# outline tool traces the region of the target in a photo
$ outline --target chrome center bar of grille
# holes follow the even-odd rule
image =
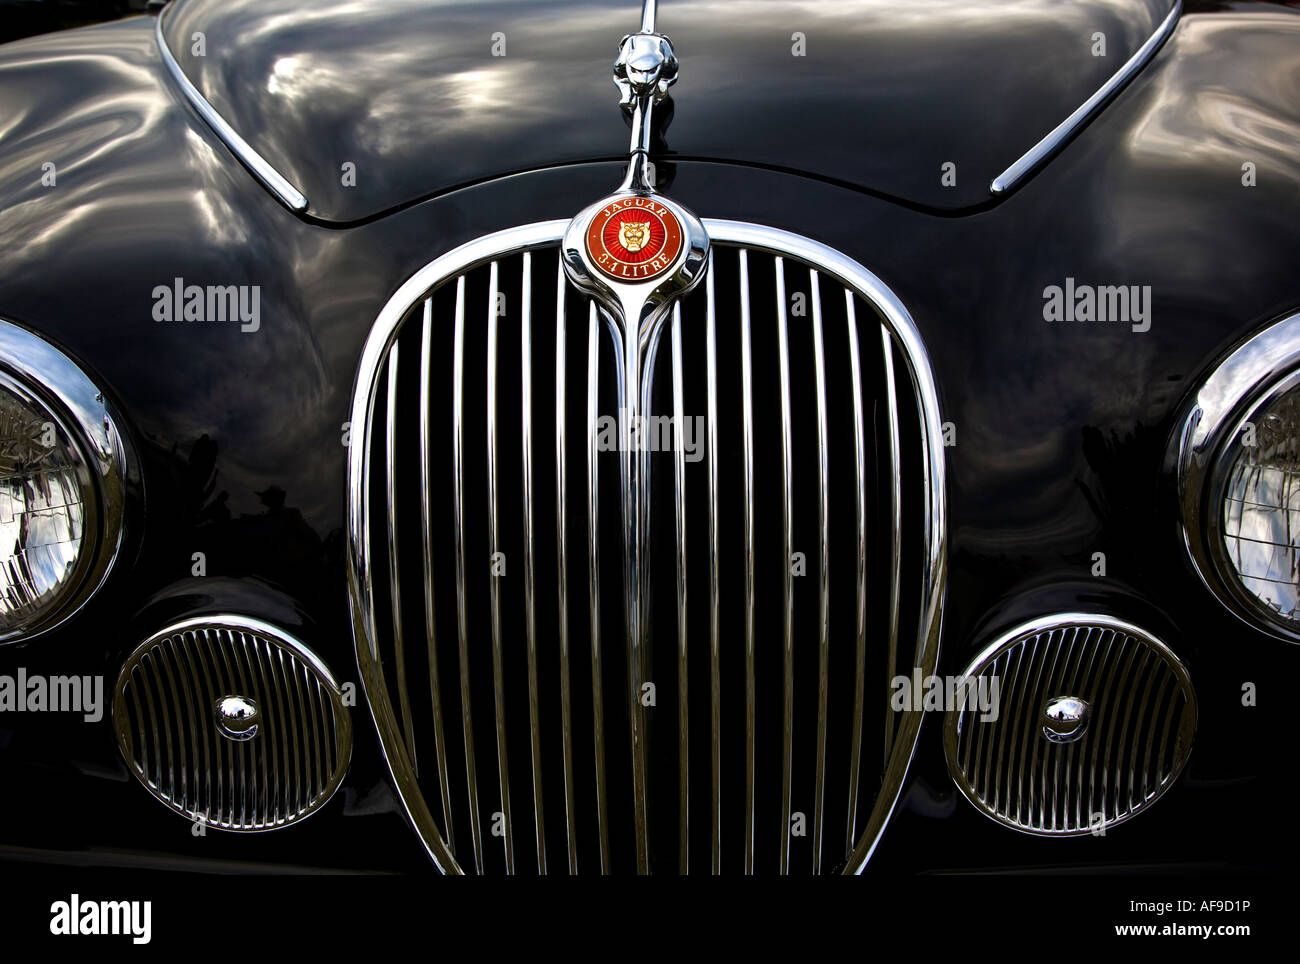
[[[676,306],[662,331],[669,350],[659,359],[657,336],[642,346],[641,385],[628,385],[618,327],[602,308],[564,283],[557,247],[567,222],[554,221],[501,232],[460,247],[417,272],[386,304],[367,339],[354,392],[349,460],[348,575],[361,677],[397,792],[430,858],[443,872],[678,870],[861,870],[872,854],[899,794],[920,727],[920,711],[867,713],[897,669],[934,672],[944,587],[944,465],[937,397],[926,353],[906,308],[873,274],[840,253],[794,234],[739,222],[705,221],[714,246],[703,286]],[[634,399],[646,432],[661,411],[677,433],[671,452],[636,451],[648,497],[634,527],[598,510],[618,474],[600,471],[617,409]],[[630,537],[643,564],[628,573],[600,563]],[[704,451],[689,454],[681,433],[699,409]],[[474,728],[473,706],[491,703],[492,721]],[[550,447],[555,471],[536,473],[535,458]],[[644,647],[607,645],[629,631]],[[575,568],[587,575],[585,593],[569,584]],[[585,314],[587,339],[567,337]],[[495,787],[475,764],[492,760]],[[433,602],[453,592],[455,608]],[[620,464],[632,456],[620,437]]]

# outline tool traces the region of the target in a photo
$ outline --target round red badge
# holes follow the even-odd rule
[[[650,197],[630,197],[613,201],[602,209],[592,220],[587,230],[586,241],[589,258],[600,271],[617,281],[636,282],[650,280],[664,274],[675,262],[682,249],[682,229],[676,217],[667,207]]]

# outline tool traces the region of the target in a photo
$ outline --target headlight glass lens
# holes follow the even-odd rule
[[[65,599],[75,592],[84,575],[88,555],[86,531],[94,515],[95,486],[90,470],[68,431],[56,415],[19,384],[6,378],[0,381],[0,637],[34,631],[58,614]]]
[[[1239,453],[1228,471],[1222,510],[1224,553],[1242,587],[1279,620],[1300,626],[1300,389],[1292,389],[1255,416],[1253,445],[1247,432],[1239,436]]]

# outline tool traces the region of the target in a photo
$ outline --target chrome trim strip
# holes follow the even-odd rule
[[[484,873],[481,822],[473,734],[471,688],[469,675],[468,620],[466,605],[466,548],[464,538],[464,380],[465,279],[462,275],[457,280],[454,328],[453,369],[453,511],[456,548],[456,583],[460,690],[464,731],[463,736],[472,842],[476,873]]]
[[[599,374],[599,329],[597,303],[589,298],[587,372],[587,479],[588,489],[589,625],[591,648],[591,665],[598,832],[600,840],[600,866],[602,874],[610,873],[604,731],[603,691],[603,669],[601,655],[599,547],[599,478],[598,474]]]
[[[307,751],[306,746],[306,725],[308,717],[308,710],[301,700],[301,690],[298,684],[297,675],[285,669],[283,652],[276,651],[276,665],[285,689],[289,695],[289,740],[293,758],[293,767],[290,784],[286,789],[286,811],[302,806],[302,794],[306,788],[302,773]],[[299,720],[304,722],[303,731],[300,736],[299,727]],[[292,690],[290,686],[291,678],[293,682]]]
[[[864,408],[862,398],[861,357],[853,292],[845,287],[846,312],[855,437],[855,474],[856,488],[855,511],[857,541],[856,626],[855,695],[852,726],[847,827],[847,848],[851,849],[857,833],[864,708],[866,684],[866,581],[867,559],[866,510],[866,442]]]
[[[994,765],[993,772],[999,775],[997,785],[1000,790],[1007,775],[1012,771],[1014,755],[1006,755],[1006,740],[999,743],[996,761]],[[1019,686],[1021,670],[1025,667],[1025,658],[1023,650],[1018,650],[1015,669],[1010,674],[1011,683],[1009,688],[1012,693],[1022,692],[1023,688]],[[1004,756],[1007,762],[1007,770],[1003,768]],[[995,792],[994,805],[998,805],[998,798]],[[1010,708],[1002,711],[1010,714]],[[1008,667],[1004,667],[1004,674],[1009,667],[1009,659]]]
[[[184,73],[172,54],[165,39],[163,24],[171,10],[165,10],[156,18],[155,33],[158,48],[165,66],[187,100],[217,135],[254,176],[288,208],[300,214],[308,208],[308,199],[250,146],[204,97]]]
[[[210,760],[205,754],[205,765],[208,769],[205,777],[204,792],[208,800],[216,803],[219,808],[224,798],[222,786],[228,764],[223,761],[222,744],[232,741],[219,740],[214,742],[213,751]],[[222,684],[213,682],[216,676],[213,666],[211,647],[197,647],[197,660],[205,688],[230,692]],[[122,673],[133,686],[135,669]],[[323,767],[317,766],[316,780],[323,779],[325,771]],[[143,761],[142,772],[148,774],[147,758]],[[212,793],[214,770],[215,775],[216,793]],[[139,731],[143,737],[143,718]],[[233,752],[228,758],[233,766]],[[317,698],[323,695],[318,691]],[[128,725],[126,721],[122,725]]]
[[[746,775],[744,839],[745,843],[744,874],[752,874],[754,869],[756,756],[756,681],[755,616],[756,604],[754,556],[751,548],[754,544],[754,431],[752,359],[748,264],[748,251],[742,247],[739,252],[739,286],[741,331],[744,471],[744,490],[743,523],[745,535],[745,640],[746,692],[745,768]]]
[[[507,874],[515,873],[512,819],[511,815],[505,709],[504,648],[501,615],[499,576],[494,572],[495,558],[491,558],[489,576],[490,616],[499,797],[504,823],[504,855]],[[489,551],[493,557],[502,550],[498,541],[498,516],[499,488],[497,474],[499,464],[497,438],[497,399],[498,319],[499,263],[494,259],[490,265],[487,311],[487,356],[486,389],[488,541]]]
[[[990,192],[996,196],[1006,194],[1065,145],[1102,107],[1139,73],[1173,32],[1181,16],[1182,0],[1175,0],[1169,13],[1151,36],[1109,79],[1080,106],[990,183]]]
[[[826,755],[830,649],[829,634],[830,615],[829,568],[830,563],[829,476],[827,393],[824,336],[818,273],[813,269],[810,273],[810,296],[813,326],[815,379],[817,393],[818,487],[818,514],[820,533],[820,545],[818,599],[819,640],[818,701],[812,846],[813,850],[813,874],[820,873],[822,858],[824,805],[826,786]]]
[[[710,617],[711,749],[711,867],[714,874],[721,873],[721,724],[720,595],[719,495],[717,459],[718,441],[716,320],[713,255],[711,251],[706,273],[706,326],[707,404],[710,569]]]
[[[435,751],[447,844],[454,851],[454,830],[441,690],[436,624],[433,566],[433,526],[430,484],[432,465],[430,446],[431,418],[432,320],[432,298],[425,298],[421,334],[419,441],[422,544],[426,635],[430,693],[434,729]]]
[[[650,451],[623,444],[620,452],[622,517],[627,670],[633,814],[637,873],[650,873],[650,847],[648,721],[642,699],[642,687],[650,681],[647,629],[648,579],[649,487]],[[661,324],[640,334],[617,324],[611,327],[621,355],[619,398],[622,407],[619,423],[636,424],[637,419],[650,415],[650,381],[641,379],[641,372],[653,370]]]
[[[687,553],[685,455],[682,432],[685,423],[682,345],[681,332],[681,301],[673,306],[671,337],[672,389],[674,430],[677,434],[673,448],[674,461],[677,604],[678,673],[679,827],[679,872],[684,875],[689,872],[689,701],[687,613]]]
[[[1109,667],[1103,687],[1103,692],[1111,692],[1117,670],[1128,647],[1132,635],[1126,630],[1113,631],[1107,651]],[[1097,764],[1100,741],[1093,741],[1089,767],[1089,785],[1088,808],[1090,812],[1096,807],[1093,791],[1097,783]],[[1103,769],[1101,776],[1102,803],[1105,798],[1106,774]],[[1112,663],[1109,659],[1109,654],[1118,640],[1119,650]],[[1017,805],[1016,817],[1019,822],[1019,799]],[[1107,760],[1103,757],[1102,762],[1104,767]],[[1024,785],[1022,779],[1018,786]],[[1132,654],[1128,657],[1131,663]]]
[[[924,567],[921,575],[917,666],[926,674],[937,665],[946,571],[946,521],[944,457],[937,394],[927,354],[912,319],[898,298],[873,274],[852,259],[818,242],[781,230],[734,221],[712,220],[705,222],[709,234],[716,242],[801,260],[868,300],[888,324],[912,379],[919,418],[923,509],[919,526]],[[354,442],[349,451],[348,490],[348,573],[358,660],[369,704],[399,796],[430,857],[442,869],[457,868],[409,771],[390,703],[379,675],[371,624],[364,616],[366,558],[362,550],[366,529],[363,482],[368,452]],[[553,245],[564,235],[566,220],[527,225],[477,239],[431,262],[404,283],[380,312],[364,346],[353,395],[352,422],[365,426],[374,409],[376,375],[407,311],[439,282],[501,255]],[[859,873],[872,855],[896,803],[913,755],[923,712],[904,713],[876,802],[844,869]],[[752,428],[750,424],[749,485],[752,493]],[[742,287],[742,299],[748,307],[747,276]],[[742,341],[748,343],[747,325],[742,325]],[[747,856],[747,870],[752,870],[752,850]],[[752,834],[752,816],[747,814],[747,828]]]
[[[537,656],[535,589],[536,582],[533,495],[531,310],[532,290],[531,253],[525,252],[522,257],[521,296],[521,409],[522,457],[521,478],[525,559],[524,597],[525,601],[525,632],[529,694],[529,710],[535,827],[539,874],[547,873],[542,783],[541,734]]]
[[[1245,623],[1290,643],[1300,643],[1300,626],[1271,614],[1239,581],[1222,545],[1222,514],[1220,507],[1227,478],[1236,455],[1231,444],[1247,421],[1284,391],[1300,383],[1300,312],[1294,312],[1246,338],[1217,363],[1184,408],[1172,443],[1167,468],[1175,475],[1183,545],[1200,580],[1221,604]]]
[[[255,813],[257,805],[257,770],[254,760],[250,759],[250,748],[243,743],[232,744],[231,765],[236,768],[239,782],[239,823],[244,825],[250,805]],[[230,691],[249,692],[244,666],[235,655],[235,633],[226,627],[213,633],[212,641],[221,658],[221,662]],[[230,805],[227,823],[233,822],[235,810],[235,799],[234,782],[236,774],[232,769]],[[161,692],[159,692],[159,702],[161,707]]]
[[[793,527],[794,523],[793,484],[793,434],[790,385],[790,371],[784,259],[778,255],[774,260],[780,394],[782,481],[782,535],[784,580],[782,601],[783,629],[782,779],[781,787],[782,843],[779,859],[780,874],[788,874],[791,837],[793,762],[794,657],[793,621]]]
[[[387,537],[389,561],[390,597],[392,610],[395,669],[406,748],[413,771],[418,777],[418,766],[414,738],[414,728],[406,672],[401,610],[399,560],[396,521],[396,446],[398,347],[395,343],[389,351],[388,364],[385,447],[386,453]]]
[[[269,753],[262,753],[261,760],[263,780],[261,813],[267,817],[272,825],[278,824],[280,818],[278,803],[281,770],[280,757],[286,755],[284,741],[284,722],[282,714],[277,712],[272,720],[269,714],[264,716],[264,722],[274,723],[278,739],[267,740]],[[237,634],[243,659],[247,662],[254,691],[267,691],[269,673],[268,666],[263,664],[263,655],[255,644],[251,644],[247,634],[241,632]],[[184,739],[179,739],[178,747],[184,757]]]
[[[555,363],[556,371],[555,420],[556,448],[557,600],[561,689],[561,714],[562,762],[564,774],[567,848],[570,874],[578,873],[577,837],[572,738],[572,699],[568,611],[566,444],[567,402],[566,331],[566,296],[567,286],[562,264],[558,265],[557,274]]]
[[[190,812],[187,783],[188,764],[183,731],[177,728],[175,745],[178,753],[172,754],[172,736],[173,726],[166,725],[169,767],[168,799],[164,801],[171,804],[179,800],[181,813]],[[161,669],[159,691],[161,696],[166,694],[166,700],[160,699],[163,709],[172,722],[180,719],[183,715],[173,673],[165,657],[165,652],[160,644],[157,656],[158,665]],[[272,826],[278,824],[278,813],[273,811],[269,800],[264,797],[258,811],[262,818]],[[178,756],[180,770],[179,793],[177,792],[176,765]],[[267,753],[261,755],[265,774]],[[273,751],[275,744],[271,740],[270,746]],[[278,765],[272,768],[278,774]],[[166,690],[162,689],[165,682]]]
[[[881,329],[883,370],[884,374],[890,463],[894,468],[891,474],[889,513],[890,521],[888,611],[887,646],[888,650],[885,680],[885,725],[884,756],[887,761],[892,748],[894,715],[890,706],[891,684],[897,669],[901,568],[902,495],[900,469],[899,420],[898,397],[893,361],[893,340],[888,328],[882,324]]]

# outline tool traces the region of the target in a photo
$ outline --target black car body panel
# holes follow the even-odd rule
[[[293,0],[185,3],[166,24],[167,39],[186,75],[244,138],[309,199],[313,214],[328,221],[353,221],[465,184],[522,170],[624,155],[627,139],[613,105],[607,67],[628,21],[625,3],[566,4],[560,30],[554,6],[513,1],[431,5],[411,0],[365,6],[330,0],[303,14]],[[1167,0],[1060,4],[1039,0],[1006,5],[957,3],[834,3],[802,8],[773,4],[694,3],[672,10],[672,33],[683,69],[694,82],[677,94],[671,142],[682,155],[812,173],[930,208],[950,210],[982,204],[990,181],[1094,92],[1152,33],[1171,7]],[[961,159],[955,188],[940,185],[941,166]],[[343,187],[342,164],[356,164],[356,185]],[[1105,56],[1094,56],[1097,34],[1104,34]],[[764,123],[755,123],[752,104],[763,104]],[[193,56],[198,34],[204,36],[204,56]]]
[[[871,868],[901,872],[1016,866],[1281,867],[1294,845],[1270,846],[1259,802],[1280,799],[1288,778],[1269,743],[1291,723],[1282,693],[1242,710],[1243,682],[1280,687],[1298,658],[1294,648],[1242,624],[1205,593],[1183,557],[1164,464],[1180,406],[1218,357],[1249,333],[1300,306],[1295,256],[1300,210],[1300,15],[1268,3],[1189,4],[1174,35],[1141,74],[1062,153],[1003,202],[987,204],[987,182],[1107,75],[1085,51],[1063,69],[1059,45],[1087,30],[1060,22],[1058,5],[1034,2],[983,47],[956,21],[900,2],[855,20],[851,4],[801,25],[802,9],[776,2],[739,21],[715,5],[682,3],[663,15],[691,73],[659,162],[664,188],[703,216],[771,224],[829,244],[869,267],[901,297],[925,339],[956,444],[947,450],[950,541],[941,671],[957,674],[988,635],[1024,616],[1067,609],[1108,611],[1162,630],[1201,688],[1201,728],[1186,776],[1158,809],[1102,840],[1053,841],[1013,834],[978,816],[950,786],[934,721],[925,726],[904,801]],[[349,20],[330,3],[281,28],[273,4],[180,3],[170,26],[177,37],[207,31],[208,61],[177,57],[208,97],[313,202],[307,219],[286,210],[251,177],[176,90],[156,52],[153,20],[144,17],[0,47],[0,317],[40,332],[80,362],[114,397],[141,454],[144,496],[135,555],[74,623],[34,643],[0,647],[0,672],[102,672],[110,686],[125,655],[169,614],[229,608],[289,618],[344,681],[356,676],[343,571],[345,425],[360,349],[379,308],[412,272],[461,243],[510,226],[569,216],[619,182],[625,138],[606,78],[613,40],[632,25],[624,4],[557,3],[510,23],[507,59],[490,60],[491,36],[509,5],[377,5],[381,12]],[[0,857],[153,865],[410,869],[424,866],[386,786],[374,731],[358,713],[358,745],[344,791],[305,826],[278,835],[193,835],[181,820],[167,821],[125,771],[110,729],[34,715],[0,716]],[[261,332],[152,320],[152,290],[177,278],[261,286]],[[1153,287],[1151,330],[1044,322],[1042,291],[1069,278]],[[1110,66],[1159,22],[1156,3],[1078,5],[1111,38]],[[447,105],[458,74],[491,70],[501,102]],[[298,90],[269,88],[281,58],[328,55],[347,50],[328,72],[303,64]],[[833,48],[829,60],[787,64],[792,29]],[[400,84],[378,67],[377,49],[400,51]],[[213,587],[191,581],[191,554],[205,551]],[[356,193],[338,187],[338,165],[358,162]],[[958,161],[959,187],[940,187],[939,163]],[[1107,553],[1107,577],[1092,577],[1093,552]],[[951,47],[935,43],[936,24],[951,25]],[[1258,186],[1243,187],[1242,164],[1256,165]],[[43,164],[56,165],[57,186],[42,185]],[[1029,44],[1040,63],[1012,54]]]

